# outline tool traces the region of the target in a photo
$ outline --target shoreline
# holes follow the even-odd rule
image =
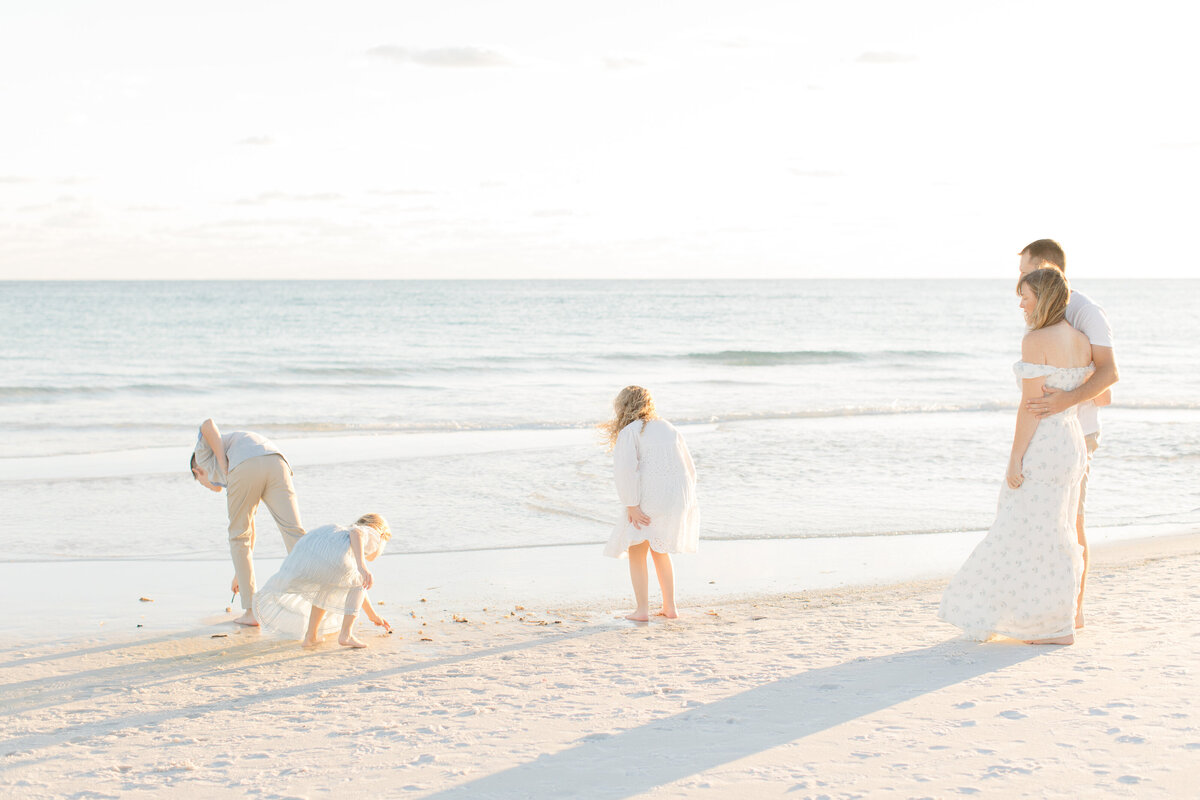
[[[0,647],[106,641],[206,627],[224,630],[240,612],[240,597],[231,601],[227,587],[233,572],[228,560],[0,562],[0,606],[19,609],[34,595],[46,598],[38,614],[16,615],[0,634]],[[703,541],[699,553],[675,557],[677,596],[681,607],[785,597],[846,588],[899,586],[919,581],[948,579],[960,566],[986,531],[884,536]],[[377,580],[371,598],[403,613],[450,617],[506,607],[570,610],[574,615],[601,616],[632,603],[626,560],[602,557],[602,545],[591,544],[386,555],[372,566]],[[1088,532],[1095,559],[1135,559],[1159,552],[1174,553],[1200,547],[1200,528],[1188,525],[1103,527]],[[280,567],[281,558],[255,559],[259,586]],[[651,601],[658,598],[657,585],[651,586]]]

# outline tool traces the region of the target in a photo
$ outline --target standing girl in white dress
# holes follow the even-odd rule
[[[363,610],[370,621],[391,633],[390,624],[376,613],[366,593],[373,585],[373,576],[366,564],[379,556],[391,535],[387,522],[379,514],[366,514],[349,527],[327,525],[312,530],[296,544],[279,569],[254,596],[254,611],[262,627],[303,636],[303,647],[314,647],[322,635],[331,632],[340,625],[339,644],[352,648],[363,648],[367,645],[353,636],[353,628],[359,609]]]
[[[649,618],[647,553],[652,557],[662,593],[663,606],[658,615],[673,619],[678,616],[674,594],[674,577],[670,553],[695,553],[698,547],[699,513],[696,500],[694,464],[682,436],[668,421],[658,418],[650,393],[640,386],[628,386],[621,391],[614,402],[614,419],[602,425],[614,456],[614,476],[618,495],[624,508],[605,549],[605,555],[619,558],[627,555],[637,607],[626,619],[647,622]]]
[[[988,533],[950,583],[943,596],[938,617],[963,629],[968,637],[984,641],[997,634],[1035,644],[1072,644],[1083,561],[1075,526],[1080,482],[1086,461],[1086,449],[1075,407],[1040,419],[1028,411],[1026,401],[1043,396],[1043,386],[1069,391],[1083,383],[1092,371],[1090,340],[1065,322],[1064,315],[1070,292],[1066,279],[1058,269],[1038,269],[1023,276],[1017,286],[1029,330],[1022,342],[1022,358],[1014,367],[1022,392],[1005,484],[1001,488],[996,518]]]

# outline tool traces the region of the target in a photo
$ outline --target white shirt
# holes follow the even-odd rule
[[[278,455],[286,461],[285,457],[269,439],[253,432],[241,431],[233,431],[221,435],[230,472],[248,459],[265,455]],[[205,469],[208,474],[210,482],[218,486],[226,486],[227,475],[221,471],[215,455],[202,434],[198,434],[198,438],[194,453],[197,465]]]
[[[1093,346],[1113,347],[1113,335],[1111,326],[1102,308],[1081,292],[1072,291],[1065,312],[1066,320],[1072,327],[1086,335]],[[1098,409],[1092,400],[1078,404],[1078,416],[1084,435],[1099,433],[1100,429]]]

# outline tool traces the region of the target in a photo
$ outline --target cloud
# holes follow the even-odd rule
[[[0,184],[21,184],[34,182],[32,178],[24,176],[10,175],[0,175]]]
[[[855,59],[856,63],[869,64],[887,64],[910,63],[917,60],[917,56],[912,54],[908,54],[885,51],[869,51],[862,53]]]
[[[1194,140],[1192,141],[1161,142],[1159,147],[1163,149],[1179,150],[1186,149],[1191,149],[1200,147],[1200,140]]]
[[[432,195],[432,191],[420,189],[374,189],[367,192],[371,195],[393,197]]]
[[[646,66],[646,62],[637,58],[622,56],[606,56],[604,60],[605,67],[610,70],[621,70],[637,68]]]
[[[21,213],[47,214],[40,219],[42,226],[56,228],[77,228],[84,227],[95,221],[99,220],[100,216],[95,210],[91,198],[63,195],[51,201],[29,205],[16,209]]]
[[[806,169],[790,168],[791,173],[799,177],[812,178],[833,178],[844,177],[844,173],[839,171],[829,170]]]
[[[382,45],[366,50],[368,56],[396,63],[411,63],[428,67],[468,68],[512,67],[512,61],[500,52],[485,48],[464,46],[437,48],[410,48],[393,45]]]
[[[574,217],[574,211],[564,208],[552,208],[546,209],[536,210],[532,212],[532,216],[537,218]]]
[[[235,144],[246,146],[267,146],[275,144],[274,138],[266,135],[251,136],[238,140]]]
[[[318,202],[329,202],[343,199],[341,194],[329,192],[317,193],[289,193],[273,191],[260,193],[254,196],[240,198],[234,202],[238,205],[264,205],[275,202],[297,202],[301,203]]]

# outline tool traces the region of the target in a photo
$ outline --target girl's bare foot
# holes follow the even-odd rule
[[[675,608],[668,609],[665,607],[657,612],[655,616],[660,616],[669,619],[677,619],[679,615]]]
[[[1045,639],[1033,640],[1027,640],[1023,643],[1031,645],[1072,645],[1074,642],[1074,634],[1069,634],[1065,636]]]
[[[648,622],[649,616],[647,611],[636,611],[630,614],[625,615],[625,619],[640,622]]]
[[[246,610],[243,615],[233,620],[236,623],[244,626],[253,627],[258,627],[259,623],[252,610]]]
[[[357,639],[352,635],[349,636],[340,636],[338,640],[340,645],[354,649],[359,649],[366,648],[368,645]]]
[[[1083,629],[1084,627],[1084,618],[1081,611],[1076,617],[1075,621],[1074,626],[1076,630]]]
[[[312,649],[316,647],[320,644],[320,639],[312,639],[304,638],[301,644],[302,648],[307,649]]]

